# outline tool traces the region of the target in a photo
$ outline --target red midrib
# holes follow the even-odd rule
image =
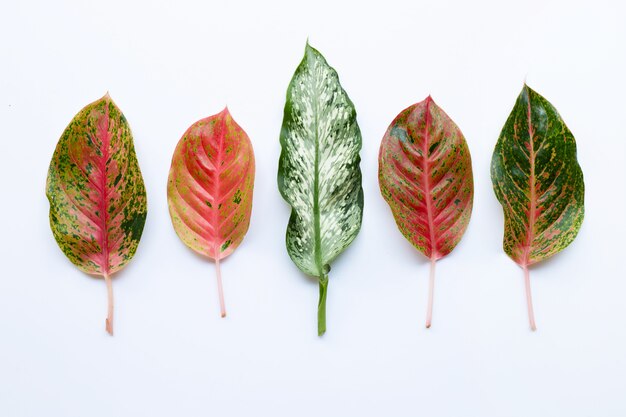
[[[221,197],[220,194],[220,179],[222,156],[222,150],[224,138],[225,120],[224,110],[219,116],[220,118],[219,123],[219,127],[217,131],[217,149],[215,167],[214,192],[213,194],[214,198],[214,203],[212,209],[212,216],[215,235],[213,241],[213,249],[215,260],[217,260],[219,256],[219,238],[221,235],[219,221],[219,201]]]
[[[431,124],[430,107],[432,100],[430,96],[427,99],[425,112],[426,116],[423,145],[422,149],[423,153],[422,160],[422,180],[425,190],[424,196],[426,204],[426,208],[428,221],[429,236],[431,245],[431,254],[430,258],[433,260],[437,260],[437,249],[435,233],[434,216],[432,204],[432,190],[430,181],[431,169],[428,151],[429,153],[430,138],[429,129]]]
[[[109,112],[108,101],[105,105],[105,110],[106,128],[104,132],[100,131],[99,133],[101,137],[101,150],[102,156],[98,162],[99,168],[101,174],[100,183],[100,196],[99,209],[101,214],[100,219],[100,225],[101,231],[99,243],[102,251],[103,258],[101,267],[105,275],[108,275],[110,266],[109,257],[109,253],[108,230],[107,226],[108,222],[107,187],[107,176],[106,174],[107,162],[110,156],[109,153],[109,149],[111,136],[109,130]]]
[[[529,166],[530,170],[529,177],[529,187],[530,191],[529,202],[529,221],[526,244],[524,250],[523,266],[529,266],[531,246],[534,240],[534,229],[536,218],[535,208],[536,204],[536,192],[535,163],[534,140],[534,132],[532,126],[531,112],[530,91],[527,91],[528,97],[527,117],[528,121],[529,147]]]

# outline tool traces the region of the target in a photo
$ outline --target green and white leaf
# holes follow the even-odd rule
[[[320,284],[320,302],[318,316],[318,330],[321,335],[325,330],[325,300],[330,264],[354,239],[360,230],[363,208],[363,192],[361,184],[360,158],[359,153],[362,143],[354,106],[340,84],[336,71],[330,67],[322,55],[307,43],[304,57],[297,69],[288,88],[280,141],[282,147],[278,175],[278,185],[282,196],[292,207],[286,238],[287,250],[292,260],[304,273],[318,277]]]

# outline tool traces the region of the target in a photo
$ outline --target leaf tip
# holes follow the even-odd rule
[[[108,90],[107,90],[104,96],[101,96],[103,97],[95,102],[103,102],[107,104],[112,104],[117,107],[117,106],[113,100]]]
[[[419,104],[422,104],[427,110],[433,106],[437,106],[436,105],[431,95],[430,94]]]
[[[529,86],[525,77],[522,92],[523,93],[525,93],[529,95],[532,90]]]
[[[313,55],[318,54],[320,53],[312,46],[311,45],[309,41],[309,40],[308,36],[307,39],[305,49],[305,55],[309,55],[309,54]]]

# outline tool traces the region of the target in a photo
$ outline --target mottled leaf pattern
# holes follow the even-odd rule
[[[505,225],[503,246],[506,253],[524,269],[531,328],[535,329],[528,274],[528,267],[559,252],[571,243],[577,235],[584,217],[584,191],[583,174],[576,157],[576,144],[573,136],[554,107],[543,97],[525,85],[500,135],[492,157],[491,174],[495,194],[504,209]]]
[[[398,227],[407,240],[416,248],[431,260],[430,290],[426,326],[430,327],[431,319],[435,261],[451,252],[464,234],[470,219],[473,201],[473,179],[470,153],[463,135],[457,126],[439,106],[429,96],[426,100],[411,106],[401,112],[390,125],[382,141],[379,156],[379,183],[382,195],[390,206]]]
[[[110,275],[122,269],[135,254],[144,226],[147,210],[146,192],[136,156],[130,129],[123,114],[108,95],[84,108],[73,119],[60,138],[50,165],[47,181],[47,194],[50,204],[50,223],[55,239],[68,258],[84,272],[104,276],[107,283],[109,298],[109,316],[107,320],[107,330],[112,334],[112,295]]]
[[[174,153],[168,181],[168,203],[171,217],[175,231],[183,242],[197,253],[215,260],[222,317],[225,313],[219,261],[232,253],[242,241],[249,227],[252,204],[255,169],[255,162],[252,145],[248,136],[230,115],[227,108],[218,114],[201,120],[192,125],[184,134],[178,144]]]
[[[282,148],[278,174],[278,185],[282,196],[292,207],[286,238],[287,251],[296,265],[307,274],[318,277],[320,285],[320,300],[318,308],[318,334],[325,333],[325,304],[330,264],[355,238],[361,226],[363,203],[359,153],[361,146],[361,135],[356,119],[356,112],[353,104],[339,82],[338,75],[319,52],[307,44],[304,57],[297,69],[288,88],[280,140]]]

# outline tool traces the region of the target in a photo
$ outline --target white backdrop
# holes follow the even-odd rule
[[[626,282],[623,264],[626,94],[626,11],[623,1],[383,1],[376,5],[335,1],[108,2],[3,1],[0,10],[0,118],[2,202],[0,212],[2,272],[0,282],[0,415],[8,417],[105,416],[520,416],[626,416]],[[276,189],[279,137],[286,87],[303,54],[307,37],[335,68],[356,107],[363,136],[362,164],[365,211],[360,236],[333,265],[329,286],[327,335],[316,336],[317,283],[299,272],[286,253],[283,241],[289,210]],[[44,186],[48,165],[58,138],[73,116],[85,105],[108,91],[129,119],[148,192],[149,210],[143,238],[135,259],[113,281],[116,300],[115,337],[105,334],[106,293],[104,282],[81,274],[60,252],[50,232]],[[586,217],[578,238],[567,250],[531,270],[538,332],[529,332],[521,270],[501,251],[503,215],[490,186],[489,167],[493,146],[525,80],[555,105],[576,137],[586,185]],[[464,131],[472,154],[475,179],[474,213],[464,239],[451,255],[438,263],[433,328],[424,329],[429,264],[400,235],[377,185],[377,154],[381,138],[396,113],[430,94]],[[213,264],[195,255],[176,238],[167,213],[166,182],[172,153],[185,128],[200,118],[219,112],[226,105],[251,138],[256,152],[257,173],[251,229],[240,248],[222,264],[228,317],[220,320]]]

